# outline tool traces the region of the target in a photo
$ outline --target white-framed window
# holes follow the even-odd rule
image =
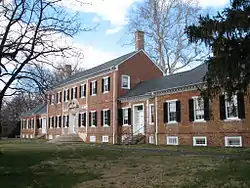
[[[97,92],[97,87],[96,89],[97,85],[97,81],[92,81],[91,84],[91,95],[95,95],[97,94],[96,90]]]
[[[193,137],[193,146],[207,146],[207,137],[203,136],[196,136],[198,137]]]
[[[122,75],[122,81],[121,79],[122,88],[125,89],[130,89],[130,76],[128,75]]]
[[[150,144],[154,144],[154,136],[150,135],[148,138],[148,143]]]
[[[51,98],[50,104],[53,105],[54,105],[55,101],[55,95],[53,94],[52,93]]]
[[[82,113],[79,114],[80,118],[80,122],[78,123],[80,123],[79,127],[83,127],[86,126],[86,112]]]
[[[53,139],[53,135],[51,134],[48,136],[50,141],[51,140]]]
[[[109,92],[109,86],[110,88],[109,83],[109,77],[104,77],[103,80],[103,92],[106,93],[104,92]]]
[[[128,114],[129,112],[128,111],[129,109],[128,108],[124,108],[123,111],[123,125],[128,125],[128,117],[129,119]]]
[[[60,104],[61,102],[61,94],[62,96],[61,92],[58,92],[57,95],[57,104]]]
[[[154,108],[154,104],[149,104],[149,124],[153,124],[154,122],[155,111]]]
[[[168,105],[168,123],[177,123],[177,119],[176,106],[176,101],[178,100],[170,100],[172,101],[167,101]]]
[[[225,146],[228,147],[242,147],[242,137],[240,136],[227,136],[229,137],[225,137]]]
[[[64,92],[64,102],[70,101],[69,100],[69,89],[65,89]]]
[[[56,127],[59,128],[60,128],[60,122],[61,124],[60,120],[60,116],[57,116],[57,117],[56,121],[57,119]]]
[[[52,115],[49,119],[49,128],[52,128],[53,124],[53,120]]]
[[[109,109],[105,109],[104,111],[103,109],[103,115],[102,113],[103,117],[102,116],[103,119],[103,126],[109,126],[109,116],[108,112],[109,114]]]
[[[95,111],[91,111],[91,126],[96,127],[97,125],[97,116],[96,118],[97,112]]]
[[[102,142],[104,143],[108,143],[109,141],[109,136],[102,136]]]
[[[233,95],[230,101],[229,101],[227,96],[225,96],[225,107],[226,115],[226,119],[238,119],[238,108],[237,99],[237,95]]]
[[[204,121],[204,102],[203,98],[196,96],[197,97],[193,97],[194,113],[194,121]]]
[[[166,141],[167,139],[167,145],[178,145],[179,144],[178,139],[178,137],[176,136],[167,136]]]
[[[90,136],[90,142],[94,143],[95,141],[96,143],[96,136]]]
[[[81,96],[79,97],[84,98],[86,97],[86,84],[81,84],[81,88],[80,86],[81,92],[80,90]]]
[[[76,99],[77,97],[77,87],[74,87],[72,91],[73,91],[73,95],[72,93],[73,96],[73,99]]]

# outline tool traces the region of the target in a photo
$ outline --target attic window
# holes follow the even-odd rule
[[[120,84],[122,84],[122,88],[125,89],[130,89],[130,76],[128,75],[122,75],[122,81],[121,79],[122,83]]]

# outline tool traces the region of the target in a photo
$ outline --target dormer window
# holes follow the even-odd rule
[[[128,75],[122,75],[122,81],[121,79],[122,84],[121,82],[122,85],[122,88],[125,89],[130,89],[130,76]]]

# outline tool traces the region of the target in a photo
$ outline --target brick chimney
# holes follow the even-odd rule
[[[135,32],[135,50],[140,51],[138,50],[144,49],[144,32],[143,31],[139,31],[139,30]]]
[[[72,66],[68,64],[66,65],[65,66],[64,70],[67,77],[71,75],[72,73]]]

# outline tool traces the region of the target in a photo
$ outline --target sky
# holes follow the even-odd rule
[[[80,48],[84,55],[84,59],[80,62],[80,66],[84,68],[89,68],[103,63],[114,58],[130,52],[134,50],[134,45],[124,45],[124,41],[125,29],[128,22],[128,13],[129,9],[137,3],[144,0],[88,0],[86,4],[80,4],[73,0],[63,0],[62,4],[67,10],[72,11],[79,11],[79,15],[81,20],[85,23],[87,27],[96,27],[93,31],[79,33],[78,35],[74,37],[73,41],[76,46]],[[204,8],[212,8],[218,10],[226,6],[229,2],[229,0],[198,0],[201,7]]]

